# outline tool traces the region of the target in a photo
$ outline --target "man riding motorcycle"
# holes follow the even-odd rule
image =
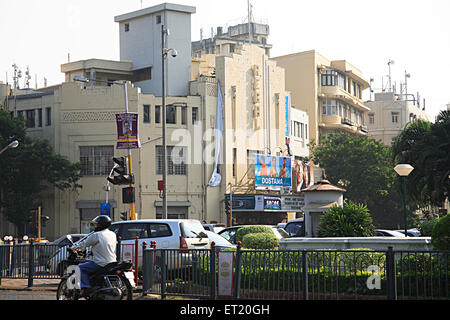
[[[92,221],[95,225],[95,230],[84,239],[72,246],[72,250],[85,249],[87,246],[92,248],[93,259],[78,265],[80,270],[80,285],[83,295],[85,296],[89,294],[90,284],[89,279],[89,275],[99,270],[108,264],[116,261],[116,253],[115,253],[117,241],[116,234],[108,229],[112,221],[107,215],[101,215],[94,218]]]

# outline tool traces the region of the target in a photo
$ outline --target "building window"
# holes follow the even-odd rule
[[[42,119],[43,114],[42,113],[42,109],[38,109],[37,111],[38,117],[38,127],[42,127],[43,123],[43,117]]]
[[[167,163],[168,161],[167,174],[170,175],[186,175],[187,169],[186,163],[187,161],[187,147],[179,147],[167,146]],[[156,174],[161,176],[163,169],[163,160],[164,162],[163,153],[163,146],[156,146],[156,161],[155,166],[156,164]]]
[[[334,70],[327,70],[321,74],[321,82],[322,86],[338,86],[343,89],[345,89],[345,76],[342,74]]]
[[[35,110],[26,110],[26,127],[29,128],[34,128],[35,126]]]
[[[161,15],[157,15],[156,18],[156,24],[161,24]]]
[[[143,122],[146,123],[150,123],[150,105],[143,105]]]
[[[323,100],[322,103],[322,114],[325,115],[337,115],[338,106],[339,102],[335,100]]]
[[[192,123],[193,125],[197,122],[198,118],[198,107],[192,107]]]
[[[171,105],[173,106],[168,105],[170,106],[166,106],[166,123],[169,124],[176,124],[176,106]]]
[[[155,123],[159,124],[160,122],[161,124],[161,106],[155,106]]]
[[[376,115],[373,114],[369,114],[369,124],[374,124],[375,122],[374,116]]]
[[[393,112],[391,113],[392,117],[392,123],[398,123],[399,113],[400,112]]]
[[[112,158],[114,155],[114,146],[80,146],[80,161],[82,165],[81,174],[84,176],[108,176],[110,172],[113,167],[113,163]]]
[[[130,23],[125,23],[124,26],[124,30],[125,32],[129,32],[130,29],[129,26],[130,28],[129,24]]]
[[[51,126],[51,108],[49,107],[48,106],[45,110],[45,118],[46,120],[45,125],[47,126]]]
[[[187,106],[182,106],[181,109],[181,119],[182,125],[186,125],[187,123]]]

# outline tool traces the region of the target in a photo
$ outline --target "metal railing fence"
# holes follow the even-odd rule
[[[234,261],[231,299],[290,299],[294,300],[321,299],[450,299],[449,277],[450,273],[449,257],[450,251],[395,251],[390,248],[385,251],[374,251],[366,249],[342,250],[247,250],[239,246],[233,251]],[[138,249],[138,238],[134,244],[118,244],[117,252],[120,259],[132,260],[135,268],[142,277],[138,278],[136,273],[136,282],[143,287],[143,294],[154,293],[164,298],[168,295],[176,295],[209,299],[216,299],[218,290],[218,251],[213,247],[209,249],[160,249],[151,244]],[[0,245],[0,285],[2,278],[19,278],[28,279],[28,286],[33,286],[33,279],[58,279],[64,270],[64,259],[68,257],[67,251],[55,245],[30,242],[26,244],[13,243]]]
[[[231,299],[310,300],[326,299],[341,300],[355,299],[364,300],[429,299],[449,299],[449,260],[450,252],[436,251],[393,251],[391,247],[387,251],[359,250],[246,250],[238,247],[234,254],[233,289]],[[159,294],[164,299],[166,295],[194,296],[200,298],[216,299],[218,272],[217,258],[219,253],[214,250],[198,250],[192,249],[184,251],[185,257],[181,258],[179,250],[151,248],[144,250],[143,269],[143,293]]]

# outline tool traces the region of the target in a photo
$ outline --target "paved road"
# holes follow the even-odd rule
[[[0,300],[56,300],[56,292],[52,291],[34,291],[4,290],[0,290]]]

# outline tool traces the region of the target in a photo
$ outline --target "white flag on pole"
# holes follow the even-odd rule
[[[211,178],[208,184],[210,186],[218,186],[221,181],[221,176],[220,167],[218,163],[219,162],[219,158],[221,151],[222,140],[223,130],[223,120],[222,116],[223,108],[223,104],[221,90],[219,82],[218,84],[218,93],[217,112],[216,119],[215,142],[215,159],[214,170]]]

